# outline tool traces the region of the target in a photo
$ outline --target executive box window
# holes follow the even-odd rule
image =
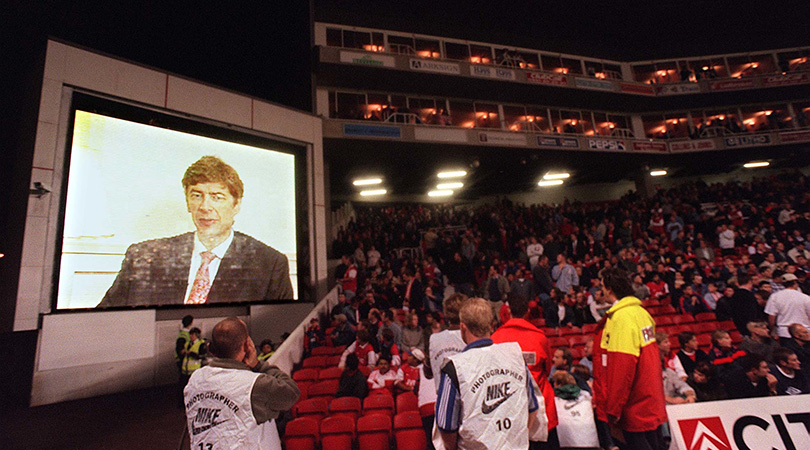
[[[365,94],[348,93],[338,92],[336,96],[336,104],[334,108],[336,112],[337,118],[353,120],[363,120],[366,112],[366,98]]]
[[[470,62],[477,64],[492,64],[492,48],[488,46],[484,46],[471,44],[470,46]]]
[[[416,38],[415,41],[415,46],[416,54],[421,57],[428,58],[441,58],[441,51],[440,42],[436,40],[420,39]]]
[[[411,37],[398,36],[394,35],[388,35],[388,43],[389,49],[392,53],[414,55],[416,54],[414,39]]]
[[[791,127],[791,123],[792,119],[789,114],[786,105],[782,104],[775,104],[773,105],[758,105],[741,107],[742,118],[747,130],[757,132],[784,129]]]
[[[798,102],[793,104],[794,113],[795,113],[798,126],[802,128],[810,127],[810,101],[805,101],[803,102]]]
[[[501,128],[500,118],[498,112],[498,105],[488,103],[474,102],[474,104],[476,115],[476,128]]]
[[[496,56],[496,62],[498,65],[510,67],[514,68],[531,69],[539,68],[539,59],[537,53],[525,52],[519,51],[507,48],[500,48],[495,50]]]
[[[560,58],[556,56],[542,54],[540,59],[541,59],[542,70],[550,72],[564,72],[562,64]]]
[[[342,30],[334,28],[327,28],[326,33],[327,42],[327,46],[338,47],[342,47]]]
[[[512,131],[520,131],[524,132],[537,131],[533,129],[533,120],[527,115],[525,106],[520,105],[503,105],[504,121],[508,129]]]
[[[470,56],[470,52],[468,44],[461,44],[449,42],[444,42],[445,52],[445,56],[447,59],[460,60],[469,60]]]
[[[531,128],[540,133],[552,133],[551,126],[549,119],[549,113],[547,108],[528,106],[526,109],[528,120],[532,123]]]
[[[449,102],[450,106],[450,112],[451,120],[454,125],[467,128],[471,128],[475,127],[476,114],[473,106],[473,102],[467,101],[452,100]]]

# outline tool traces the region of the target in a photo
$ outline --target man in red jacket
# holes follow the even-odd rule
[[[665,405],[661,364],[655,338],[655,322],[641,305],[641,301],[633,296],[633,291],[627,272],[617,268],[608,268],[601,271],[602,289],[608,302],[615,302],[606,315],[604,325],[594,349],[594,399],[597,405],[597,417],[621,428],[628,447],[637,450],[661,450],[665,448],[661,426],[667,419]]]
[[[520,345],[524,358],[542,393],[545,401],[545,409],[548,422],[549,433],[547,442],[531,442],[530,449],[559,449],[559,442],[556,430],[558,423],[553,387],[548,381],[552,364],[550,347],[547,338],[543,332],[523,318],[528,314],[528,300],[518,295],[510,295],[508,301],[512,317],[494,332],[491,337],[494,343],[516,342]]]

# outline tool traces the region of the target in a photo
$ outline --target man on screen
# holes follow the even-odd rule
[[[234,219],[240,210],[244,187],[236,171],[217,157],[206,155],[188,167],[182,179],[187,209],[197,230],[172,237],[151,240],[131,245],[127,250],[120,272],[98,306],[103,307],[143,305],[197,304],[285,299],[293,298],[287,258],[282,253],[247,235],[233,230]]]

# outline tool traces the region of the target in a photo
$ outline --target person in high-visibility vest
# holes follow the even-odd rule
[[[272,342],[269,338],[261,342],[260,347],[261,352],[259,353],[258,358],[261,361],[266,361],[269,357],[273,355],[274,351]]]
[[[182,370],[183,386],[185,387],[192,373],[196,370],[202,367],[202,362],[207,352],[207,348],[206,341],[201,338],[201,330],[195,327],[189,331],[190,339],[185,348],[185,353],[182,366]]]
[[[193,321],[193,316],[187,315],[182,318],[182,326],[177,336],[175,347],[175,362],[178,372],[178,407],[184,407],[183,391],[188,379],[183,377],[183,371],[182,367],[186,351],[186,346],[191,339],[190,335],[190,331]]]

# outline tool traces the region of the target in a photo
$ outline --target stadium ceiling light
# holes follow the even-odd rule
[[[570,173],[548,173],[550,174],[546,174],[543,178],[545,180],[559,180],[566,179],[570,177]]]
[[[441,183],[436,186],[437,190],[441,190],[456,189],[461,188],[465,185],[461,182],[450,182],[448,183]]]
[[[452,171],[440,172],[437,174],[438,178],[444,179],[451,178],[457,178],[466,176],[467,172],[463,170],[459,170],[457,171]]]
[[[454,192],[451,190],[433,190],[428,192],[428,196],[431,197],[442,197],[449,196],[453,195]]]
[[[372,190],[365,190],[360,192],[361,197],[362,196],[371,196],[384,195],[388,192],[387,191],[386,189],[376,189]]]
[[[663,176],[667,175],[668,172],[665,170],[654,170],[650,172],[651,177],[652,176]]]
[[[554,179],[552,180],[542,180],[538,182],[538,186],[545,187],[562,185],[564,183],[563,180],[559,179]]]
[[[376,185],[382,183],[382,179],[380,178],[367,178],[365,179],[357,179],[353,181],[353,186],[357,186]]]
[[[769,166],[770,163],[767,161],[761,161],[757,162],[751,162],[747,163],[742,167],[749,168],[754,168],[765,167]]]

